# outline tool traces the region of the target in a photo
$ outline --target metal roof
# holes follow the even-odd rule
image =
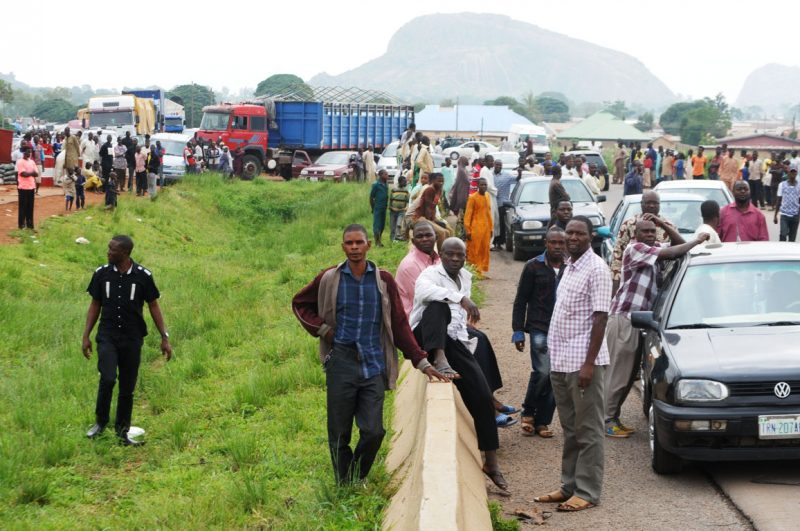
[[[513,124],[534,125],[531,121],[511,110],[508,106],[472,105],[458,105],[451,107],[443,107],[439,105],[428,105],[416,114],[415,121],[418,130],[423,131],[477,132],[489,132],[508,133]]]
[[[334,86],[316,87],[305,84],[296,84],[288,87],[279,93],[267,94],[254,98],[255,102],[270,99],[277,101],[321,101],[327,103],[383,104],[402,105],[407,103],[386,92],[377,90],[361,89],[357,87],[342,87]]]
[[[557,135],[558,139],[579,140],[607,140],[638,141],[649,142],[651,137],[643,133],[631,125],[624,122],[610,113],[604,111],[600,111],[588,117],[584,120],[563,131]]]

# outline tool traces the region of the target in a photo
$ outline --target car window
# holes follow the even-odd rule
[[[319,165],[342,165],[349,164],[350,160],[351,152],[327,152],[322,155],[317,159],[316,164]]]
[[[673,282],[681,260],[667,260],[664,264],[661,274],[657,277],[658,291],[653,306],[653,311],[656,318],[661,318],[664,311],[666,301],[668,298],[670,287]]]
[[[519,195],[518,204],[529,203],[538,204],[549,203],[549,180],[538,180],[531,182],[525,183],[521,189]],[[564,179],[561,182],[573,202],[594,202],[594,198],[582,182],[576,179]]]
[[[382,157],[396,157],[399,144],[400,143],[394,142],[393,142],[387,146],[382,153]]]
[[[705,325],[711,327],[754,326],[771,324],[800,322],[800,261],[754,261],[690,266],[683,277],[670,312],[667,328],[676,328]]]
[[[681,193],[689,193],[700,196],[705,200],[713,200],[718,203],[722,207],[729,204],[727,196],[723,190],[716,188],[707,188],[691,187],[677,188],[669,187],[659,191]]]

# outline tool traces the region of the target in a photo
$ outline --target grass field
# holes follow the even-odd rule
[[[4,330],[0,354],[0,528],[170,528],[174,529],[252,527],[291,529],[377,529],[389,494],[383,465],[376,466],[366,487],[335,488],[326,445],[324,375],[318,365],[315,341],[300,328],[290,311],[290,298],[323,267],[341,261],[341,228],[349,223],[370,221],[366,186],[310,183],[222,182],[216,175],[203,175],[166,190],[154,201],[124,198],[115,213],[96,209],[46,221],[37,240],[25,235],[23,244],[0,247],[0,321]],[[96,357],[87,362],[80,353],[80,341],[89,298],[85,290],[94,268],[104,263],[107,241],[116,233],[128,233],[136,243],[132,257],[151,269],[162,294],[161,303],[176,357],[166,364],[160,355],[158,334],[146,337],[132,423],[147,430],[143,448],[121,448],[110,433],[97,441],[86,440],[84,433],[92,423],[97,384]],[[372,260],[392,271],[407,249],[402,244],[369,253]],[[92,244],[75,245],[76,237],[85,236]]]

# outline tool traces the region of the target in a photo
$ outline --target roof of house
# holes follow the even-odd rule
[[[458,105],[451,107],[444,107],[437,105],[427,105],[424,109],[415,114],[415,123],[419,131],[458,131],[509,132],[511,125],[516,124],[533,125],[531,121],[513,111],[507,106],[471,105]]]
[[[608,140],[639,141],[650,141],[651,138],[634,127],[617,118],[613,115],[604,111],[600,111],[588,117],[584,120],[561,132],[558,136],[559,139],[580,140]]]
[[[760,133],[758,134],[751,134],[742,136],[721,138],[717,141],[718,146],[725,143],[730,147],[755,148],[760,147],[765,148],[772,147],[776,148],[791,147],[800,147],[800,140],[792,139],[786,136],[775,135],[773,134]]]

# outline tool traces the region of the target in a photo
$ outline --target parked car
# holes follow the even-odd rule
[[[462,144],[469,141],[469,138],[453,137],[446,137],[440,141],[440,145],[443,150]]]
[[[332,151],[324,153],[311,165],[301,170],[300,174],[301,178],[306,178],[311,181],[332,180],[338,182],[344,182],[353,177],[350,164],[351,158],[357,153],[354,151]]]
[[[660,193],[664,192],[691,193],[703,196],[705,200],[713,199],[722,207],[734,202],[733,196],[724,182],[716,180],[706,180],[676,180],[662,181],[655,186],[654,190]]]
[[[193,137],[190,135],[175,133],[158,133],[151,136],[151,144],[154,145],[159,140],[164,151],[162,161],[162,165],[164,180],[168,182],[179,180],[185,175],[186,165],[183,156],[183,151],[187,144]]]
[[[582,150],[565,151],[563,155],[576,157],[577,156],[582,156],[586,158],[586,164],[596,164],[598,169],[598,173],[607,175],[608,169],[604,160],[600,152],[589,150]]]
[[[674,224],[682,235],[692,235],[702,223],[702,217],[700,213],[700,205],[707,199],[701,195],[681,193],[665,192],[660,194],[660,215]],[[614,247],[622,222],[641,213],[641,193],[623,197],[611,217],[609,223],[610,236],[603,241],[601,256],[611,265]]]
[[[524,260],[528,255],[544,252],[545,236],[551,218],[549,200],[550,177],[540,177],[527,177],[520,180],[513,189],[504,220],[506,231],[506,250],[511,251],[515,260]],[[590,219],[595,228],[605,225],[605,219],[598,203],[605,201],[605,195],[600,195],[595,198],[580,178],[565,177],[560,180],[573,202],[573,215],[584,215]],[[591,244],[598,253],[604,239],[600,236],[595,235]]]
[[[399,141],[395,141],[386,146],[386,147],[381,154],[380,160],[376,163],[376,172],[385,169],[389,175],[389,181],[393,182],[400,170],[400,168],[397,163],[397,153],[399,145]]]
[[[775,242],[721,243],[697,248],[683,259],[668,263],[662,286],[651,312],[632,312],[632,324],[643,331],[643,406],[649,420],[652,468],[660,475],[679,472],[683,460],[714,461],[739,460],[779,460],[800,458],[800,359],[796,346],[800,336],[800,247]]]
[[[482,156],[490,152],[499,151],[498,147],[483,141],[469,141],[456,146],[447,148],[443,150],[442,154],[455,160],[462,156],[470,157],[475,150],[475,146],[479,146],[479,152]]]
[[[487,153],[487,155],[491,155],[495,161],[499,159],[503,164],[503,168],[506,170],[513,170],[518,167],[519,163],[520,154],[514,151],[496,151]]]

